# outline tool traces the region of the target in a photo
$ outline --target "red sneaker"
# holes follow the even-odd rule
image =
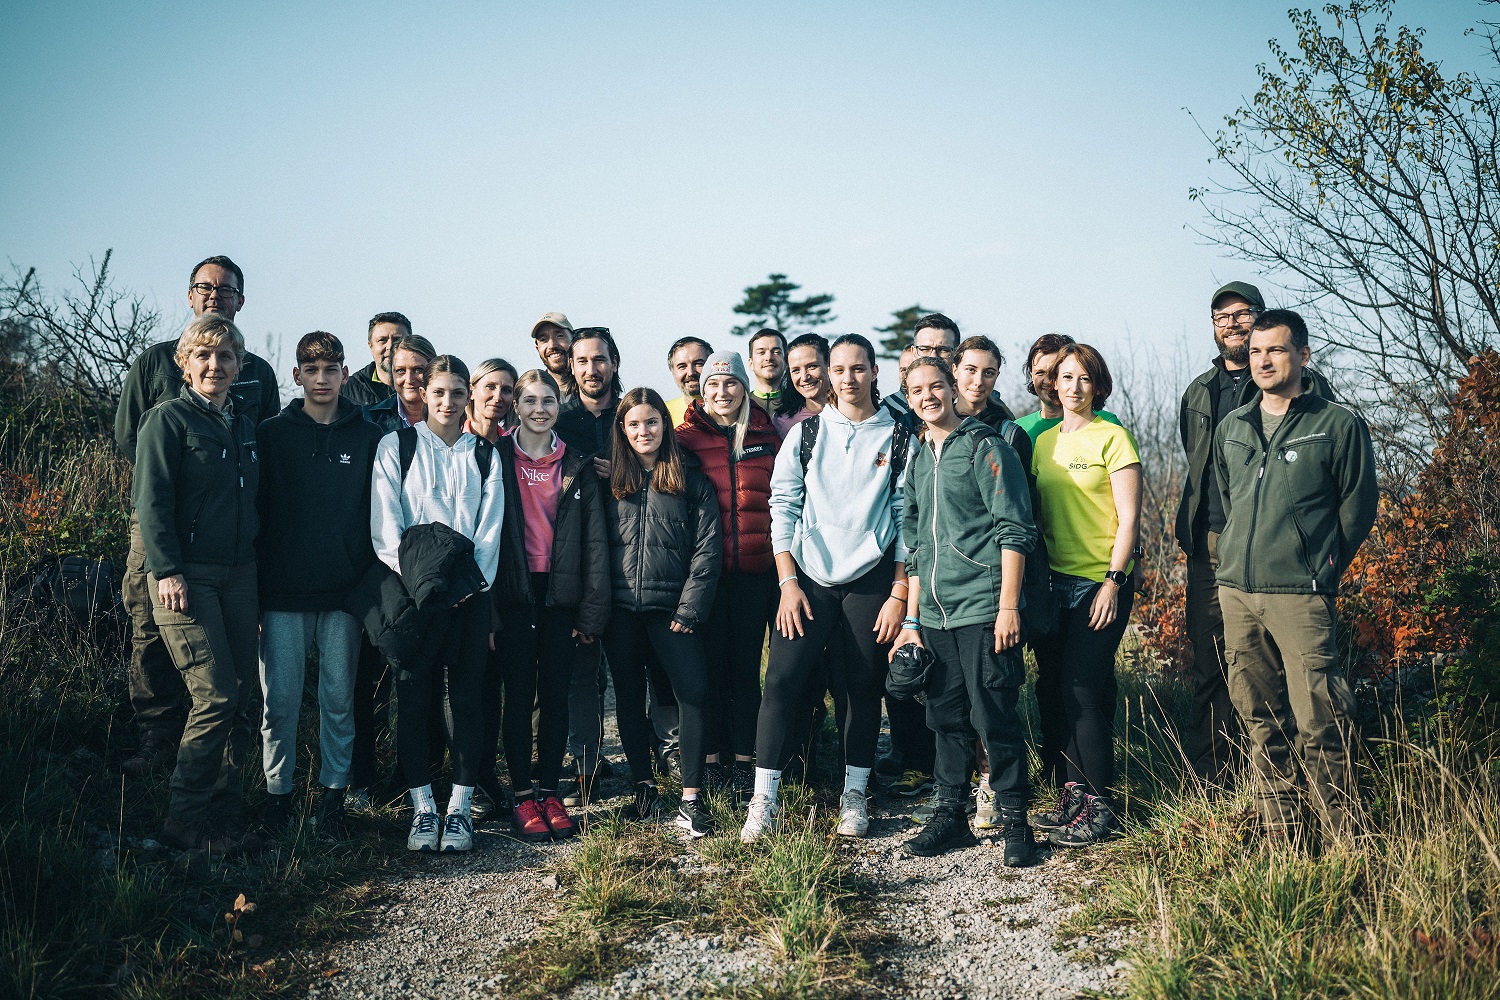
[[[549,796],[542,800],[541,809],[546,822],[554,836],[560,839],[573,836],[576,832],[576,827],[560,800],[555,796]]]
[[[542,813],[542,809],[534,796],[516,802],[512,816],[512,822],[514,829],[521,839],[531,842],[551,840],[552,830]]]

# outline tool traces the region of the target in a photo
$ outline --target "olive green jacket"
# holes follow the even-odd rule
[[[115,419],[115,437],[117,445],[129,461],[135,462],[139,430],[146,412],[159,403],[179,398],[184,385],[183,374],[175,360],[176,340],[169,340],[148,347],[137,358],[129,370],[121,394]],[[252,426],[279,413],[281,406],[276,375],[267,361],[247,351],[239,375],[230,390],[236,410],[249,418]]]
[[[1349,408],[1311,392],[1312,378],[1304,378],[1303,393],[1291,401],[1289,410],[1269,442],[1263,436],[1259,393],[1220,422],[1214,445],[1215,474],[1228,522],[1217,543],[1218,585],[1249,593],[1337,594],[1339,580],[1374,524],[1378,503],[1377,471],[1370,436],[1364,421]]]

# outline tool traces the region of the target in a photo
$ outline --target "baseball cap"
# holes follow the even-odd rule
[[[534,325],[531,332],[534,340],[538,328],[545,324],[552,324],[573,333],[573,328],[567,317],[562,312],[545,312]]]
[[[1256,286],[1245,282],[1233,281],[1224,285],[1215,292],[1211,299],[1211,309],[1215,307],[1220,299],[1227,295],[1235,295],[1245,300],[1258,310],[1264,311],[1266,307],[1262,294]]]

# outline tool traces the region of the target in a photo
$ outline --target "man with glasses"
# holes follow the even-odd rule
[[[1186,629],[1193,656],[1194,700],[1186,748],[1195,773],[1212,786],[1228,789],[1242,765],[1236,744],[1240,726],[1228,690],[1224,657],[1224,628],[1217,587],[1217,544],[1226,520],[1211,460],[1214,431],[1230,412],[1245,404],[1256,391],[1249,373],[1249,338],[1254,323],[1267,308],[1258,287],[1236,280],[1219,288],[1211,297],[1211,322],[1218,353],[1209,369],[1192,381],[1183,394],[1180,411],[1180,434],[1188,462],[1176,523],[1176,539],[1187,556]],[[1313,393],[1332,400],[1332,391],[1324,377],[1308,367]]]
[[[951,366],[955,352],[962,338],[960,330],[955,321],[941,313],[932,313],[919,318],[913,333],[913,342],[902,354],[902,362],[899,369],[903,379],[903,387],[884,399],[896,420],[914,433],[920,430],[921,422],[912,411],[907,402],[904,390],[904,375],[911,362],[920,357],[935,357]],[[1014,413],[1003,400],[997,389],[990,394],[990,403],[1004,419],[1015,420]]]
[[[382,312],[375,315],[368,323],[367,344],[373,360],[370,364],[351,374],[345,381],[340,394],[361,407],[378,403],[390,397],[395,391],[392,370],[392,361],[395,344],[403,337],[412,333],[410,320],[400,312]]]
[[[133,623],[128,681],[129,697],[139,739],[137,751],[120,763],[121,771],[135,777],[172,766],[186,717],[186,687],[162,641],[154,621],[144,562],[145,553],[138,522],[132,513],[128,556],[122,580],[122,601]],[[115,440],[126,459],[135,462],[137,434],[142,418],[153,405],[180,396],[184,385],[182,372],[175,360],[176,338],[148,347],[130,366],[115,416]],[[227,256],[212,256],[197,264],[190,273],[188,302],[195,316],[216,312],[232,320],[244,304],[242,270]],[[230,391],[233,410],[247,414],[254,424],[281,411],[275,372],[265,360],[246,351],[244,362]]]

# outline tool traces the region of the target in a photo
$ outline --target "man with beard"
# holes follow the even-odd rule
[[[774,414],[782,394],[786,370],[786,338],[777,330],[765,327],[751,336],[748,346],[748,369],[754,384],[751,388],[751,398],[770,414]]]
[[[1241,763],[1237,756],[1238,719],[1228,690],[1224,657],[1224,628],[1216,581],[1218,540],[1226,521],[1211,459],[1214,434],[1221,421],[1232,411],[1245,404],[1256,390],[1249,373],[1249,341],[1252,327],[1266,308],[1261,292],[1252,284],[1236,281],[1219,288],[1210,299],[1213,334],[1219,353],[1208,370],[1192,381],[1181,398],[1180,431],[1188,466],[1176,522],[1176,539],[1188,557],[1186,609],[1186,628],[1192,651],[1194,687],[1193,711],[1186,746],[1195,774],[1215,786],[1228,787]],[[1323,376],[1307,368],[1312,393],[1332,400],[1332,392]]]
[[[708,358],[713,352],[711,345],[701,338],[688,336],[679,339],[670,346],[668,359],[669,371],[682,393],[679,397],[666,401],[669,417],[674,428],[682,423],[690,406],[701,397],[701,372]]]
[[[348,376],[343,385],[341,395],[359,406],[368,406],[390,397],[395,391],[391,365],[394,347],[401,338],[412,333],[410,320],[400,312],[380,312],[369,321],[367,341],[373,362]]]
[[[572,375],[570,365],[570,349],[576,335],[567,317],[559,312],[545,312],[534,326],[531,335],[538,355],[547,371],[552,374],[562,391],[565,401],[577,394],[577,387]]]

